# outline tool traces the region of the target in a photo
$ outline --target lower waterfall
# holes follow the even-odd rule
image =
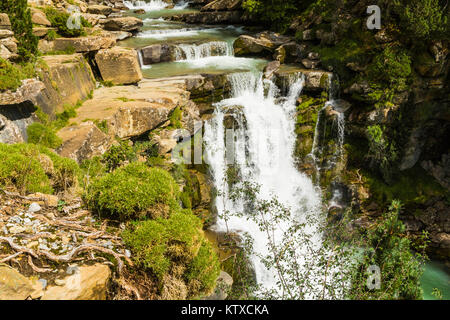
[[[309,245],[317,249],[321,247],[322,237],[318,227],[324,219],[321,214],[321,196],[309,177],[297,170],[293,154],[296,140],[295,121],[296,101],[302,91],[304,80],[301,74],[291,79],[287,95],[280,98],[280,91],[272,81],[262,79],[262,74],[249,72],[229,74],[232,90],[231,98],[223,100],[215,105],[215,116],[205,124],[205,132],[204,139],[207,146],[206,156],[218,193],[215,203],[219,217],[214,229],[219,232],[231,231],[250,235],[253,241],[253,252],[250,257],[256,275],[256,279],[262,290],[275,290],[281,295],[280,289],[276,282],[280,280],[274,267],[268,269],[261,258],[269,253],[270,240],[276,245],[283,245],[287,231],[294,226],[303,223],[302,232],[311,236]],[[257,222],[246,217],[245,213],[250,209],[243,200],[232,198],[225,182],[226,172],[230,164],[239,172],[239,184],[244,181],[255,183],[260,186],[258,197],[269,200],[274,197],[284,206],[290,209],[290,218],[285,221],[280,221],[274,226],[270,237],[258,227]],[[310,298],[317,292],[322,290],[314,270],[315,266],[306,263],[304,259],[308,249],[303,246],[295,249],[299,257],[298,266],[298,273],[308,274],[308,283],[312,288],[305,298]],[[224,119],[231,116],[234,120],[234,128],[231,132],[224,127]],[[225,141],[225,137],[233,141],[233,151]],[[316,224],[306,223],[309,217],[315,218]],[[235,215],[239,212],[243,215]]]

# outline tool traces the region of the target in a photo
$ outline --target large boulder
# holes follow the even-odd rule
[[[118,47],[113,47],[115,48],[101,50],[96,54],[95,59],[102,77],[104,81],[110,81],[117,85],[118,84],[131,84],[139,82],[143,77],[141,70],[137,51],[133,49]]]
[[[42,71],[42,78],[46,88],[45,95],[38,97],[37,101],[43,111],[49,114],[62,111],[65,104],[74,105],[79,101],[84,100],[89,97],[91,93],[95,88],[95,79],[89,64],[82,54],[74,54],[72,55],[54,55],[42,57],[47,67]]]
[[[73,38],[58,38],[52,41],[40,40],[39,43],[39,50],[44,53],[52,51],[65,51],[73,49],[78,53],[83,53],[105,49],[113,47],[116,43],[116,39],[111,36],[100,35],[98,36],[92,36]]]
[[[0,264],[0,300],[24,300],[32,298],[33,299],[39,298],[42,294],[42,284],[37,281],[33,281],[20,274],[17,270],[10,267],[4,264]]]
[[[276,49],[280,46],[290,41],[291,39],[287,37],[280,35],[276,33],[268,32],[263,32],[254,37],[247,35],[242,35],[235,41],[234,45],[234,51],[236,56],[251,56],[270,57],[274,54]]]
[[[113,10],[114,9],[109,6],[103,5],[91,5],[87,7],[87,12],[91,14],[97,14],[107,16],[112,13]]]
[[[142,48],[141,51],[144,66],[146,65],[163,62],[169,62],[175,60],[176,46],[168,44],[155,44]]]
[[[104,300],[106,299],[108,287],[111,276],[111,271],[109,267],[103,264],[98,263],[91,266],[82,266],[74,268],[73,274],[63,279],[59,279],[58,284],[62,285],[49,286],[45,291],[41,299],[42,300]]]
[[[11,29],[11,25],[10,20],[7,14],[5,13],[0,13],[0,29],[12,30]]]
[[[215,0],[201,8],[201,11],[227,11],[238,10],[242,8],[242,0]]]
[[[59,130],[58,135],[63,139],[63,144],[58,150],[59,154],[74,159],[79,162],[94,155],[98,155],[104,153],[114,137],[118,137],[123,139],[141,135],[167,122],[172,111],[178,106],[183,107],[192,103],[189,99],[190,95],[186,88],[185,80],[159,79],[161,80],[143,80],[136,86],[126,86],[104,87],[95,91],[92,99],[85,102],[77,111],[77,116],[71,120],[75,125]],[[95,129],[93,124],[102,124],[103,133]]]
[[[50,27],[51,25],[51,23],[47,18],[45,14],[45,13],[38,9],[34,8],[31,9],[32,15],[32,22],[33,24],[45,26]]]
[[[139,31],[143,25],[143,21],[142,20],[135,17],[120,17],[116,18],[111,18],[107,19],[104,23],[104,28],[105,30],[114,31],[126,31],[130,32]]]

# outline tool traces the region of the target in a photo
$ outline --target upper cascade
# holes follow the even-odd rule
[[[233,56],[233,49],[232,44],[224,41],[215,41],[197,45],[195,44],[181,44],[177,46],[176,55],[176,61],[189,60],[198,60],[214,56]]]

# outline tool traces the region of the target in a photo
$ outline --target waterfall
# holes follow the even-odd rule
[[[152,0],[148,2],[147,1],[139,0],[138,1],[134,0],[135,1],[125,1],[123,2],[125,6],[129,8],[131,10],[143,9],[147,12],[150,11],[154,11],[161,10],[167,7],[168,5],[167,3],[161,0]]]
[[[339,83],[338,79],[334,80],[334,74],[328,78],[329,97],[323,108],[318,111],[317,119],[314,133],[312,149],[309,155],[312,159],[318,171],[321,169],[317,167],[321,156],[321,147],[320,143],[321,129],[325,130],[326,126],[326,123],[322,123],[324,115],[326,109],[330,107],[335,114],[335,118],[333,121],[333,128],[336,128],[336,137],[337,147],[334,155],[335,159],[331,165],[332,168],[340,159],[343,153],[343,149],[345,134],[345,114],[344,116],[345,108],[340,108],[340,100],[336,98],[339,96]]]
[[[153,67],[150,65],[144,65],[143,56],[142,57],[142,52],[139,48],[139,50],[137,50],[138,58],[141,69],[149,69]]]
[[[176,51],[176,61],[182,61],[199,60],[205,58],[215,56],[233,56],[233,49],[232,44],[224,41],[215,41],[197,45],[195,44],[181,44],[177,46]]]
[[[259,256],[269,254],[269,240],[266,233],[262,232],[256,222],[233,213],[250,211],[242,200],[231,199],[225,182],[226,171],[230,162],[239,171],[240,181],[256,182],[260,187],[259,198],[270,200],[274,195],[279,202],[290,209],[291,219],[277,223],[273,235],[274,242],[278,245],[283,244],[283,234],[295,224],[304,222],[308,216],[315,216],[321,222],[321,197],[309,177],[297,170],[293,154],[296,140],[295,125],[296,100],[302,91],[304,79],[300,74],[291,79],[287,95],[281,99],[276,99],[280,91],[271,81],[262,79],[262,74],[250,73],[236,73],[229,75],[232,90],[231,97],[216,104],[215,116],[206,123],[204,139],[207,146],[206,156],[215,185],[219,192],[215,202],[219,216],[217,223],[213,228],[217,231],[230,231],[251,235],[253,242],[253,253],[250,258],[254,268],[258,284],[267,290],[276,289],[277,271],[273,269],[268,270]],[[228,147],[224,141],[225,135],[224,119],[230,114],[234,116],[235,126],[232,134],[234,143],[234,156],[230,157]],[[321,247],[321,235],[316,225],[309,225],[301,231],[312,234],[314,247]],[[311,273],[310,283],[315,283],[315,276],[310,267],[300,264],[300,273]],[[306,248],[300,247],[295,249],[299,255],[306,254]]]

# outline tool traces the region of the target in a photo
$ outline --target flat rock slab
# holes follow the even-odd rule
[[[58,153],[63,156],[69,157],[79,162],[87,158],[104,153],[111,145],[113,137],[126,138],[143,134],[168,121],[170,113],[178,106],[183,106],[189,104],[190,93],[186,89],[186,82],[182,80],[162,80],[164,81],[144,80],[136,86],[126,86],[104,87],[95,91],[92,99],[85,102],[77,111],[77,117],[70,120],[77,124],[60,130],[58,134],[63,140],[62,146],[58,149]],[[95,127],[100,124],[105,130],[101,131]]]

